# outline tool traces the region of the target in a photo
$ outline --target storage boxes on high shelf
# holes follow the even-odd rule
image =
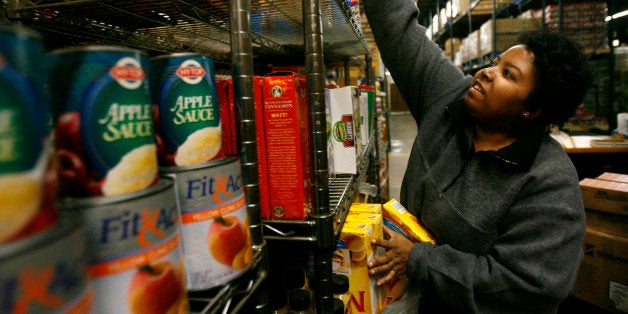
[[[605,173],[595,178],[585,178],[579,183],[586,212],[587,227],[583,245],[584,255],[573,291],[574,296],[595,305],[608,310],[628,312],[628,174]]]
[[[608,48],[607,33],[605,18],[607,14],[607,6],[606,2],[583,2],[573,3],[563,3],[562,8],[557,4],[549,4],[544,8],[545,13],[546,29],[552,31],[557,32],[561,31],[561,26],[565,35],[575,41],[584,48],[590,50]],[[529,10],[521,14],[520,17],[525,18],[542,18],[543,14],[543,9]]]

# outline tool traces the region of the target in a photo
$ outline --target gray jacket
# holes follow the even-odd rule
[[[418,10],[412,0],[363,0],[366,13],[384,63],[391,74],[418,125],[418,130],[402,185],[400,202],[428,226],[438,244],[415,244],[411,252],[407,272],[411,282],[422,290],[421,313],[475,312],[480,313],[553,313],[569,293],[574,283],[582,255],[581,245],[585,229],[585,216],[575,168],[561,146],[543,130],[533,130],[510,145],[497,151],[474,152],[472,143],[474,135],[473,123],[467,115],[463,100],[470,86],[471,77],[466,76],[445,57],[439,47],[426,37],[425,30],[417,21]]]

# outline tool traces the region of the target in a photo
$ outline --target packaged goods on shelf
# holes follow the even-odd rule
[[[91,282],[87,269],[89,248],[85,240],[85,229],[78,214],[67,215],[63,214],[56,225],[41,232],[36,236],[21,239],[0,246],[0,287],[2,287],[2,313],[83,313],[96,312],[93,306],[95,290]],[[124,298],[121,303],[125,304]]]
[[[479,46],[481,50],[479,55],[484,56],[493,52],[503,52],[512,46],[521,32],[532,30],[538,30],[542,29],[542,20],[534,18],[525,19],[517,18],[504,18],[502,19],[490,19],[480,27],[480,42]]]
[[[348,305],[351,313],[378,313],[381,307],[380,298],[383,290],[375,284],[376,278],[369,275],[367,263],[374,258],[374,252],[370,241],[374,236],[371,224],[348,222],[343,227],[340,234],[336,250],[333,254],[332,261],[333,268],[334,273],[342,274],[349,277],[349,283],[350,299]]]
[[[363,149],[367,147],[371,138],[371,133],[373,129],[373,116],[374,112],[375,102],[374,86],[359,85],[360,93],[359,104],[360,134],[361,144]],[[361,154],[359,151],[358,153],[360,156]]]
[[[575,3],[564,3],[560,6],[556,4],[549,4],[544,9],[530,10],[524,12],[518,17],[528,17],[541,18],[545,12],[545,18],[546,28],[551,31],[557,32],[562,30],[565,36],[575,41],[581,46],[586,49],[608,48],[606,24],[604,20],[607,14],[607,6],[605,2],[577,2]]]
[[[155,126],[155,135],[158,145],[159,165],[165,167],[194,165],[220,159],[225,156],[220,104],[216,91],[214,63],[212,59],[196,53],[174,53],[151,58],[151,90],[154,104],[153,110]]]
[[[266,150],[260,153],[258,159],[265,158],[266,172],[259,174],[265,176],[265,186],[260,185],[260,192],[269,194],[269,208],[262,208],[262,218],[297,220],[304,219],[312,205],[311,176],[311,146],[309,122],[308,97],[305,75],[290,73],[265,76],[262,80],[262,105],[255,109],[263,111],[263,129],[258,128],[257,132],[264,132],[257,137],[264,140]]]
[[[628,262],[628,238],[614,235],[598,231],[588,227],[586,230],[583,246],[584,255],[572,293],[575,297],[596,305],[610,311],[617,311],[628,312]]]
[[[449,58],[456,53],[460,51],[461,39],[457,38],[453,37],[455,38],[449,38],[445,41],[443,53]]]
[[[44,92],[45,76],[42,72],[45,57],[42,39],[39,34],[30,29],[19,26],[0,26],[0,95],[3,99],[0,103],[0,227],[0,246],[6,243],[34,235],[53,226],[58,220],[56,187],[57,183],[56,168],[51,149],[52,144],[49,123],[51,109],[45,99]]]
[[[477,59],[481,57],[480,36],[480,30],[476,30],[471,32],[467,37],[463,38],[461,46],[461,53],[462,53],[461,57],[463,63],[471,60]]]
[[[95,292],[93,309],[105,314],[132,313],[144,310],[150,312],[171,312],[187,311],[188,304],[182,240],[180,232],[181,224],[179,216],[173,181],[163,177],[157,184],[141,191],[120,196],[92,198],[66,199],[59,205],[63,212],[80,213],[85,231],[85,238],[89,257],[88,271]],[[155,291],[159,291],[159,296],[154,296]],[[154,302],[154,298],[159,298],[160,302]]]
[[[590,178],[585,178],[580,181],[580,188],[585,208],[609,212],[617,214],[628,215],[628,183],[609,181]]]
[[[154,131],[153,112],[147,72],[149,65],[146,53],[136,49],[114,46],[86,46],[55,50],[50,54],[52,78],[72,78],[70,79],[50,79],[49,90],[55,128],[55,156],[63,167],[58,170],[60,198],[69,197],[116,196],[140,191],[154,185],[158,180],[158,165],[157,148]]]
[[[383,205],[383,215],[385,219],[384,222],[386,226],[402,234],[413,242],[421,242],[436,243],[435,239],[420,221],[413,215],[400,203],[396,199],[392,199]]]
[[[246,206],[239,158],[230,157],[213,162],[185,167],[160,167],[161,174],[172,178],[175,182],[177,206],[181,225],[180,232],[182,240],[188,291],[204,291],[231,281],[243,274],[252,263],[252,250],[249,229],[249,218]]]
[[[471,13],[473,15],[491,15],[494,9],[498,11],[511,3],[511,0],[480,0],[475,7],[472,8]]]
[[[220,109],[220,116],[223,135],[223,147],[225,155],[236,155],[240,154],[238,146],[240,134],[239,126],[237,122],[239,118],[239,113],[234,101],[233,81],[229,79],[216,80],[217,95]]]
[[[325,90],[326,104],[329,108],[331,130],[329,140],[332,144],[328,153],[331,160],[330,164],[333,164],[333,169],[329,170],[333,173],[340,173],[353,174],[357,173],[357,142],[361,141],[357,136],[355,122],[355,108],[359,108],[358,104],[359,89],[354,86],[347,86],[345,87]]]
[[[463,15],[468,13],[467,10],[468,12],[469,5],[471,1],[467,0],[453,0],[452,3],[452,12],[454,17],[462,16]]]

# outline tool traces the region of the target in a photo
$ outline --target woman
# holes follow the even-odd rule
[[[560,145],[548,135],[548,126],[563,124],[580,103],[592,79],[584,58],[575,45],[561,36],[545,32],[528,33],[520,38],[521,43],[501,54],[492,65],[479,71],[472,77],[466,76],[446,58],[438,47],[425,36],[425,28],[417,23],[418,10],[412,0],[364,0],[365,11],[383,59],[418,125],[418,130],[402,185],[400,202],[427,226],[435,237],[437,244],[413,243],[386,228],[387,238],[373,242],[387,251],[369,264],[370,272],[382,286],[397,276],[407,276],[410,284],[420,291],[419,312],[424,313],[476,312],[481,313],[554,313],[573,286],[582,256],[581,244],[585,229],[585,219],[576,170]]]

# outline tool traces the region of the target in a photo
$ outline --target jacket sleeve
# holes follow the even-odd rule
[[[439,47],[426,36],[426,29],[417,22],[418,9],[412,0],[364,0],[364,9],[366,14],[382,59],[410,110],[417,119],[424,106],[428,106],[434,102],[447,103],[459,97],[462,85],[469,86],[469,79],[447,58]],[[450,100],[442,99],[449,96]]]
[[[558,169],[555,173],[548,173],[543,177],[534,178],[518,200],[511,207],[496,231],[497,235],[488,253],[483,255],[470,254],[455,249],[448,245],[416,244],[411,251],[408,266],[408,277],[425,291],[424,302],[429,303],[431,298],[455,311],[486,313],[541,313],[554,312],[573,287],[582,256],[582,243],[585,227],[584,211],[576,179],[556,180],[562,169]]]

